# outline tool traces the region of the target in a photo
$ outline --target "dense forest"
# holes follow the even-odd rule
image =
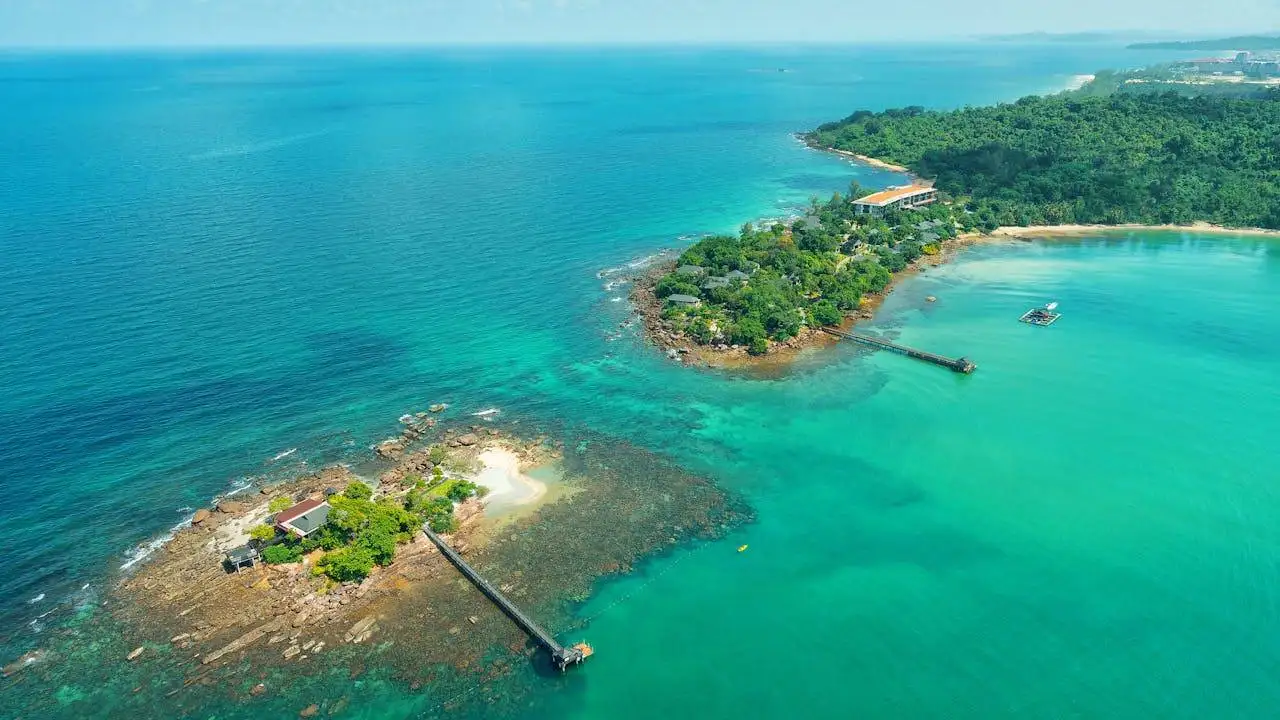
[[[1076,223],[1184,223],[1201,220],[1227,225],[1280,228],[1280,98],[1273,93],[1262,100],[1166,93],[1116,93],[1101,97],[1076,94],[1024,98],[1014,103],[941,112],[912,107],[875,113],[862,110],[841,121],[823,125],[807,137],[814,144],[846,150],[909,166],[919,176],[935,178],[938,189],[964,200],[980,226]]]
[[[721,235],[701,239],[680,256],[676,269],[660,279],[655,286],[656,297],[666,300],[663,319],[675,330],[701,344],[741,345],[754,355],[768,352],[770,341],[784,341],[797,335],[803,327],[834,325],[860,306],[864,295],[884,290],[892,276],[925,254],[939,253],[942,241],[969,227],[968,216],[954,218],[952,206],[940,204],[914,211],[891,211],[882,217],[855,216],[850,199],[865,193],[854,183],[847,197],[837,194],[824,203],[815,200],[806,216],[790,224],[777,223],[763,228],[745,224],[737,236]],[[681,299],[697,299],[697,305],[672,302]]]

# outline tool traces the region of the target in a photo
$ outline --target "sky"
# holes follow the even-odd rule
[[[1280,29],[1280,0],[1234,0],[1227,5],[1199,0],[991,0],[913,0],[909,3],[880,0],[0,0],[0,46],[186,46],[335,44],[766,42],[770,41],[867,42],[888,40],[954,38],[986,33],[1059,32],[1140,28],[1180,35],[1210,36]]]

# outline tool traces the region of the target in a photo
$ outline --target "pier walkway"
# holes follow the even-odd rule
[[[891,351],[948,368],[956,372],[967,374],[972,373],[976,368],[976,364],[965,358],[951,358],[897,344],[886,340],[856,333],[846,332],[829,328],[822,328],[826,332],[840,338],[851,340],[865,345]]]
[[[583,642],[567,648],[559,644],[554,637],[521,610],[495,587],[488,582],[451,547],[425,523],[422,529],[427,536],[450,561],[484,594],[510,617],[523,630],[546,650],[559,670],[564,671],[568,666],[580,663],[592,654],[592,648]]]

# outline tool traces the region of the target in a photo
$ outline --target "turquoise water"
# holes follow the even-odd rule
[[[1280,428],[1280,321],[1267,312],[1280,287],[1280,244],[1252,239],[1163,235],[973,247],[956,262],[911,280],[886,303],[873,328],[942,353],[970,355],[981,367],[971,378],[845,346],[806,358],[784,377],[766,380],[678,369],[616,327],[629,311],[609,272],[699,234],[793,211],[811,195],[893,178],[800,148],[788,134],[863,107],[979,104],[1063,86],[1071,75],[1136,62],[1118,48],[971,47],[777,50],[494,51],[126,56],[6,56],[0,64],[0,252],[0,376],[1,544],[8,554],[0,588],[0,636],[7,659],[53,641],[62,621],[93,603],[116,567],[212,496],[254,478],[359,456],[405,412],[446,400],[460,413],[496,407],[525,426],[583,426],[663,451],[748,497],[760,520],[729,539],[656,559],[633,578],[604,583],[581,611],[599,655],[569,679],[546,681],[531,715],[974,717],[1269,717],[1277,703],[1276,516],[1270,440]],[[223,718],[291,713],[320,697],[355,694],[345,717],[397,717],[430,711],[436,701],[387,682],[352,690],[345,674],[309,680],[295,695],[207,709]],[[51,691],[68,717],[123,715],[133,683],[98,685],[68,679],[56,689],[21,683],[0,690],[0,712]],[[1066,317],[1049,330],[1014,322],[1021,311],[1056,298]]]

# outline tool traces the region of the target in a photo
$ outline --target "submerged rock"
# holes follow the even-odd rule
[[[355,623],[346,634],[344,639],[349,643],[364,635],[372,626],[376,621],[376,616],[371,615]]]
[[[313,703],[299,712],[299,718],[309,718],[317,716],[319,712],[319,706]]]
[[[9,677],[26,668],[44,661],[47,657],[46,651],[38,649],[24,654],[12,662],[3,666],[0,670],[0,674],[4,677]]]
[[[432,413],[438,413],[442,412],[448,408],[448,405],[444,403],[440,403],[438,404],[434,404],[429,407],[429,411]]]

